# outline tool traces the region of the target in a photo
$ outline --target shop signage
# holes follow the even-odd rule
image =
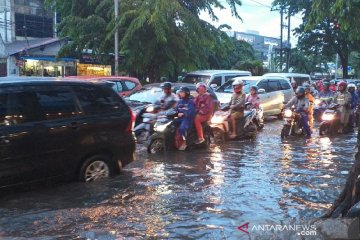
[[[93,56],[88,54],[85,54],[81,56],[80,63],[96,64],[98,64],[101,62],[95,57],[97,56]]]
[[[16,66],[20,67],[25,65],[26,61],[26,60],[17,59],[16,62]]]

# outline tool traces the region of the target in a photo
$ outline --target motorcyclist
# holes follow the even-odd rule
[[[356,96],[358,101],[357,104],[358,106],[360,103],[360,82],[359,82],[357,84],[356,82],[357,91],[356,89],[355,94]]]
[[[195,116],[195,105],[191,97],[189,88],[185,87],[181,87],[177,92],[180,98],[175,108],[177,110],[178,114],[178,118],[175,120],[178,125],[179,123],[178,133],[180,137],[179,139],[178,137],[179,143],[179,150],[185,150],[186,148],[186,137],[188,128],[190,127],[194,120]]]
[[[210,121],[211,117],[212,117],[214,105],[213,101],[213,97],[207,92],[207,87],[205,83],[201,82],[196,84],[196,89],[198,96],[194,99],[196,115],[194,120],[194,124],[197,132],[198,138],[198,140],[194,143],[196,144],[200,144],[204,142],[205,140],[203,134],[203,130],[201,124],[201,123],[205,122]]]
[[[293,106],[295,106],[297,114],[299,112],[300,120],[302,123],[306,134],[306,138],[309,139],[311,138],[311,131],[308,122],[308,117],[309,101],[305,96],[305,91],[304,87],[298,87],[296,91],[296,96],[293,97],[285,106],[285,108],[289,108]]]
[[[310,91],[311,91],[311,86],[309,84],[305,83],[304,85],[305,91],[305,96],[309,101],[308,116],[309,126],[311,130],[312,132],[313,130],[313,115],[315,100],[314,96],[312,95]]]
[[[349,120],[348,128],[351,132],[352,131],[354,126],[355,120],[355,111],[357,106],[358,98],[357,100],[357,95],[355,93],[356,85],[352,83],[351,82],[348,86],[348,91],[351,95],[351,112]]]
[[[247,102],[251,103],[251,107],[256,109],[257,110],[259,109],[260,101],[260,99],[257,93],[258,89],[258,87],[256,86],[251,86],[250,90],[250,94],[246,96],[246,102]]]
[[[295,93],[298,86],[296,80],[293,78],[292,77],[291,84],[292,87],[294,91]]]
[[[163,93],[159,100],[155,102],[155,104],[160,106],[161,110],[167,110],[174,107],[178,99],[176,95],[177,94],[172,93],[172,84],[169,82],[165,82],[160,85],[163,91]]]
[[[330,83],[328,81],[324,81],[323,84],[323,88],[318,95],[318,97],[319,97],[321,101],[323,101],[327,104],[329,104],[332,100],[334,96],[334,92],[330,90]]]
[[[335,93],[337,90],[337,88],[335,80],[331,80],[330,83],[329,89],[333,92]]]
[[[238,119],[242,118],[244,115],[244,109],[246,101],[246,96],[243,92],[243,81],[240,79],[236,79],[232,84],[234,91],[234,92],[229,103],[230,112],[230,116],[229,116],[232,127],[232,132],[229,137],[233,139],[237,137],[237,129],[236,124]]]
[[[339,91],[335,93],[334,98],[334,103],[336,103],[340,105],[339,109],[340,113],[340,120],[341,126],[339,130],[341,132],[343,132],[349,121],[349,117],[351,112],[351,95],[350,93],[346,91],[347,85],[347,83],[342,81],[338,84]]]

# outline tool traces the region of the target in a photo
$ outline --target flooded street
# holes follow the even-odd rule
[[[354,160],[356,140],[356,133],[335,138],[320,138],[315,133],[311,142],[306,144],[304,139],[292,139],[284,142],[280,140],[281,121],[269,121],[255,140],[250,140],[214,145],[211,149],[181,152],[173,152],[162,155],[148,155],[143,147],[139,146],[137,161],[132,163],[125,168],[122,175],[105,181],[90,184],[76,183],[63,184],[23,192],[9,193],[0,197],[0,238],[6,238],[81,239],[143,239],[251,239],[237,228],[245,223],[252,225],[277,224],[297,224],[321,216],[339,194],[343,187],[349,170]],[[272,239],[282,239],[276,236]],[[258,237],[257,239],[270,239]]]

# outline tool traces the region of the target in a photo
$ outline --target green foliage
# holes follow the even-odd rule
[[[264,74],[266,72],[263,66],[263,62],[258,60],[240,60],[234,67],[234,69],[244,70],[249,71],[255,76],[260,76]]]

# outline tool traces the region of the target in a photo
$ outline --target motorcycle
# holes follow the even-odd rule
[[[283,112],[284,125],[281,131],[281,139],[285,139],[289,137],[290,136],[298,136],[305,135],[305,131],[304,130],[303,125],[300,120],[301,116],[302,113],[297,113],[295,108],[293,107],[290,109],[285,109]]]
[[[330,103],[331,101],[330,99],[330,102],[328,98],[317,98],[316,100],[315,98],[314,106],[313,117],[316,122],[321,122],[322,120],[322,116],[325,111]]]
[[[252,138],[256,136],[258,130],[262,129],[264,126],[264,116],[262,108],[257,109],[251,108],[251,103],[246,103],[245,106],[244,117],[237,122],[237,133],[238,139],[248,138]],[[227,103],[221,106],[221,111],[216,111],[210,122],[210,126],[212,129],[214,135],[214,139],[221,142],[229,139],[229,133],[231,130],[231,125],[229,121],[230,111]]]
[[[329,105],[329,106],[325,111],[322,116],[322,121],[320,125],[319,132],[320,135],[333,135],[338,132],[341,125],[340,122],[340,113],[339,109],[340,105],[338,104],[334,104],[334,103]]]
[[[158,116],[157,120],[154,125],[154,130],[153,134],[149,138],[147,148],[148,153],[158,153],[166,151],[175,150],[179,147],[176,140],[177,134],[177,130],[178,126],[176,126],[175,121],[177,117],[177,110],[171,109],[163,112],[162,116]],[[206,148],[210,146],[212,134],[212,130],[206,121],[205,123],[202,124],[204,136],[205,141],[200,144],[195,144],[198,138],[194,124],[189,128],[187,132],[186,141],[187,149],[198,148]]]
[[[133,131],[134,131],[136,138],[138,143],[144,143],[153,132],[153,128],[160,110],[160,107],[155,105],[149,105],[138,113],[136,118],[137,120]]]

